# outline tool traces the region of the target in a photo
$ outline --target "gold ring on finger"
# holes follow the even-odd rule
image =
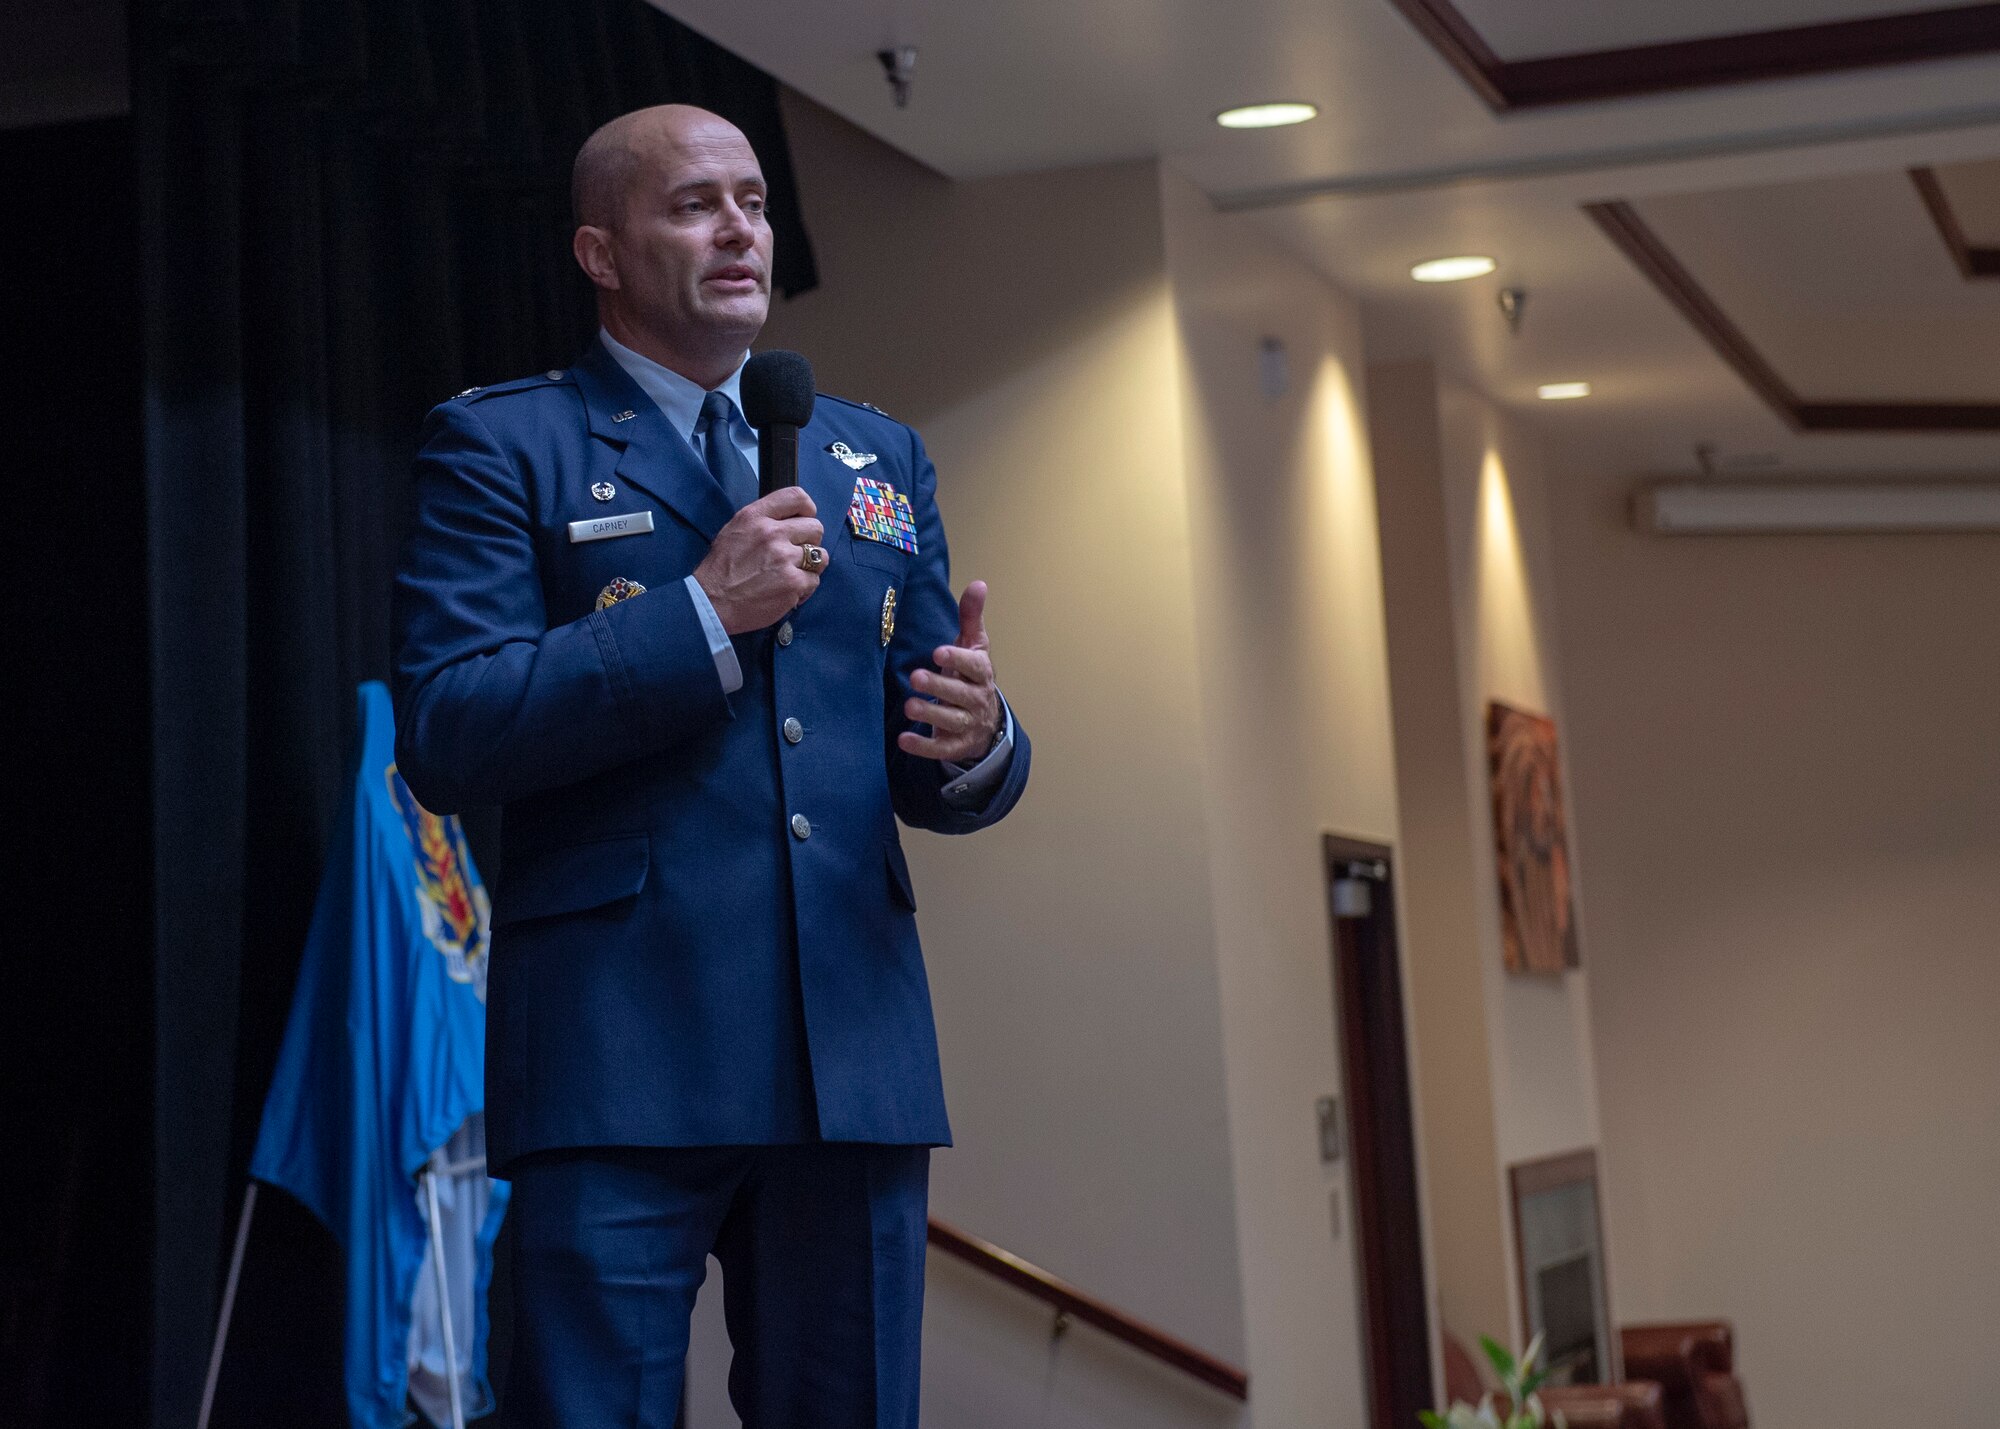
[[[827,553],[824,547],[814,544],[808,544],[803,547],[801,563],[802,568],[809,573],[817,573],[826,567]]]

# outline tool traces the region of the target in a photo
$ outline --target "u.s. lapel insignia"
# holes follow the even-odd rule
[[[895,630],[897,603],[897,590],[892,586],[886,590],[881,610],[880,629],[880,643],[885,646],[889,643]]]
[[[639,582],[622,577],[614,579],[601,590],[596,599],[595,610],[602,611],[617,603],[645,593],[647,588]]]
[[[877,454],[856,451],[842,441],[834,441],[826,450],[851,469],[858,470],[876,462],[878,458]]]
[[[636,415],[635,409],[626,409],[613,415],[611,419],[613,423],[622,423],[634,419]]]
[[[867,477],[858,477],[850,501],[848,516],[850,527],[856,537],[887,545],[913,555],[919,551],[912,508],[908,496],[887,482]]]
[[[616,488],[611,482],[601,481],[592,485],[590,489],[592,495],[598,502],[609,502],[616,496]]]

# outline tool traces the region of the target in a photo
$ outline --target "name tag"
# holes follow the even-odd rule
[[[653,514],[650,510],[569,522],[569,538],[572,544],[623,536],[650,533],[654,528]]]

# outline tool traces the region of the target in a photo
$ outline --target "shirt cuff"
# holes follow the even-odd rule
[[[744,682],[740,665],[731,640],[706,594],[691,574],[685,582],[703,629],[723,693],[732,694],[741,689]]]
[[[1014,723],[1010,708],[1003,695],[1002,699],[1003,725],[999,739],[985,758],[970,770],[949,761],[940,761],[946,780],[941,798],[948,807],[963,812],[979,809],[1003,780],[1010,765],[1014,742]]]

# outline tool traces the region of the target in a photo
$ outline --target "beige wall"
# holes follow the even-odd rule
[[[1493,1101],[1493,1073],[1476,868],[1487,847],[1477,820],[1478,790],[1466,753],[1467,723],[1457,631],[1462,616],[1455,593],[1437,379],[1430,362],[1377,365],[1368,371],[1369,420],[1378,490],[1400,822],[1399,894],[1420,1157],[1425,1191],[1425,1227],[1438,1321],[1466,1339],[1508,1325],[1511,1311],[1504,1244],[1507,1234]]]
[[[1480,840],[1474,867],[1483,979],[1487,994],[1497,1148],[1502,1167],[1598,1144],[1597,1096],[1590,1038],[1587,968],[1558,978],[1509,975],[1504,969],[1497,870],[1492,847],[1485,723],[1487,704],[1495,700],[1549,715],[1564,727],[1561,672],[1553,622],[1555,602],[1548,468],[1540,443],[1523,424],[1463,385],[1448,380],[1440,383],[1440,417],[1462,687],[1469,694],[1465,748]],[[1588,873],[1572,838],[1571,872],[1580,887]]]
[[[1743,1372],[1759,1424],[1837,1429],[1887,1423],[1968,1426],[1990,1423],[2000,1392],[2000,1000],[2000,662],[1993,653],[2000,606],[2000,543],[1989,537],[1650,538],[1631,532],[1620,491],[1598,477],[1563,486],[1555,508],[1573,808],[1590,875],[1584,894],[1614,1247],[1612,1303],[1622,1319],[1722,1315],[1737,1322]]]
[[[1234,217],[1218,214],[1188,180],[1162,171],[1167,263],[1178,330],[1203,705],[1205,792],[1246,1327],[1255,1423],[1272,1426],[1359,1425],[1366,1403],[1346,1167],[1321,1165],[1314,1100],[1340,1090],[1322,832],[1394,843],[1396,815],[1373,481],[1362,423],[1362,357],[1356,308],[1317,275]],[[1271,398],[1259,386],[1259,345],[1267,336],[1284,343],[1290,390]],[[1330,1199],[1341,1200],[1337,1235]]]
[[[1538,445],[1516,420],[1420,360],[1370,370],[1370,418],[1380,492],[1403,840],[1404,922],[1428,1219],[1440,1320],[1466,1343],[1483,1333],[1522,1341],[1506,1170],[1517,1162],[1597,1144],[1598,1118],[1585,974],[1528,978],[1504,972],[1486,768],[1484,711],[1492,699],[1562,717],[1558,660],[1551,623],[1554,603],[1546,463]]]

